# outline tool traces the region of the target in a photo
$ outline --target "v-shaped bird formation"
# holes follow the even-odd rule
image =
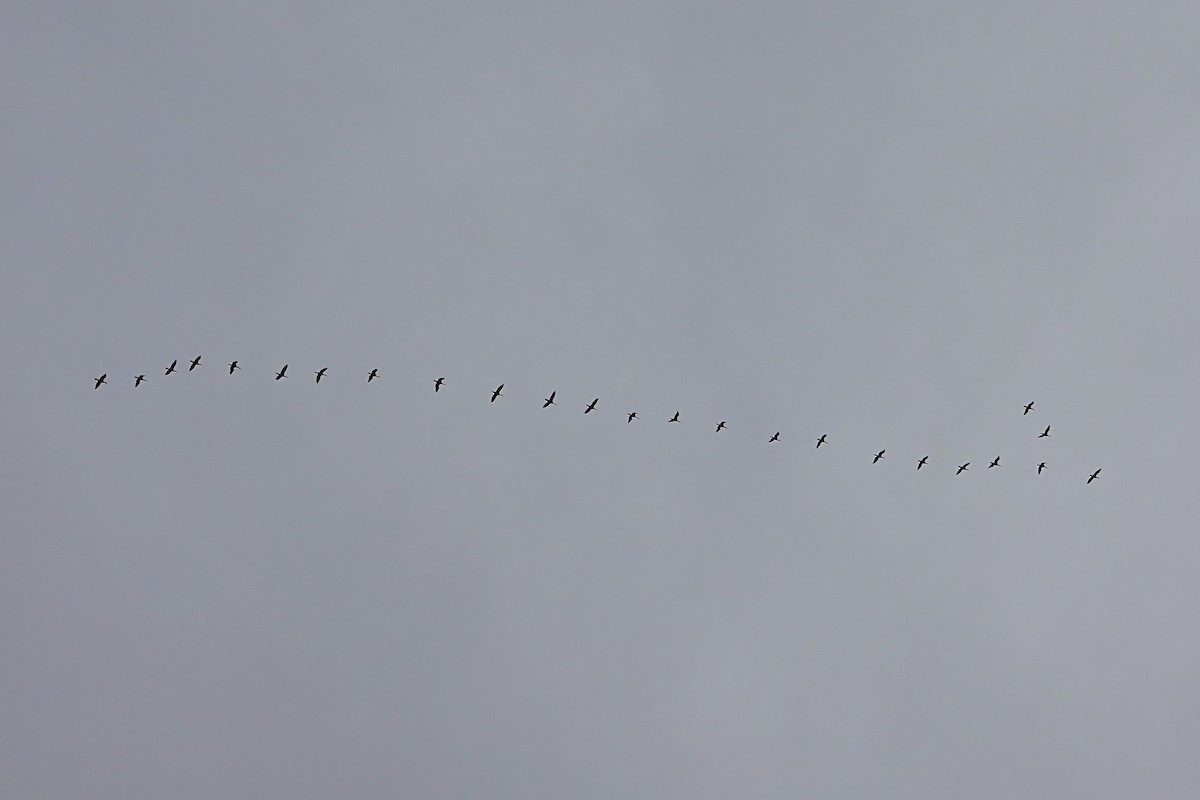
[[[543,410],[556,405],[557,390],[553,390],[541,401]],[[490,394],[489,402],[493,403],[504,396],[505,383],[500,383]],[[319,385],[328,373],[330,367],[323,367],[314,372],[314,383]],[[164,368],[164,377],[179,373],[177,358]],[[108,372],[93,379],[95,391],[108,384]],[[874,465],[885,459],[886,449],[881,449],[872,455],[866,454]],[[600,397],[595,397],[586,406],[582,414],[587,415],[597,410]],[[447,383],[445,377],[437,377],[432,384],[433,391],[438,394]],[[379,368],[372,368],[366,374],[366,384],[381,378]],[[289,365],[285,363],[274,375],[275,382],[288,377],[287,372]],[[244,370],[237,359],[228,363],[228,374],[232,377],[237,370]],[[829,443],[828,434],[823,433],[815,439],[815,450]],[[138,373],[133,380],[133,387],[137,388],[148,381],[145,373]],[[622,412],[628,424],[640,419],[638,411]],[[188,373],[202,365],[200,354],[189,361]],[[1098,468],[1087,477],[1085,484],[1089,485],[1099,479],[1102,470]],[[1035,410],[1035,402],[1031,401],[1022,407],[1021,416],[1026,416]],[[954,475],[958,476],[968,471],[971,461],[957,465]],[[1038,439],[1050,438],[1051,425],[1046,425],[1044,430],[1032,437]],[[928,465],[930,456],[925,455],[915,462],[917,471]],[[681,423],[681,412],[677,410],[665,421],[669,423]],[[1039,476],[1048,468],[1046,461],[1040,461],[1033,468]],[[1001,459],[998,454],[987,466],[987,470],[1001,467]],[[727,420],[720,420],[716,424],[714,433],[719,433],[727,428]],[[781,442],[781,432],[777,431],[765,441],[772,443]]]

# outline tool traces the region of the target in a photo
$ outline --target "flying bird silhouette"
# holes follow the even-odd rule
[[[556,389],[544,400],[543,408],[546,408],[555,403]]]
[[[1027,415],[1034,407],[1034,401],[1030,401],[1024,408],[1023,415]]]
[[[493,391],[490,402],[494,403],[497,398],[498,397],[502,396],[501,392],[505,385],[502,383]]]
[[[438,377],[434,383],[435,393],[439,391],[445,379],[442,377]]]
[[[780,432],[776,432],[769,440],[769,444],[771,442],[776,442],[778,441],[780,436]]]
[[[240,368],[237,360],[234,360],[228,365],[229,369],[229,374],[232,375],[234,371]]]
[[[627,423],[631,422],[638,417],[637,412],[629,412],[627,416]]]
[[[816,443],[816,447],[818,450],[820,446],[826,442],[826,434],[822,434],[819,438]]]
[[[720,421],[716,427],[715,433],[719,433],[726,425],[726,421]]]
[[[378,377],[378,368],[374,368],[368,373],[367,380],[368,383],[374,379]]]
[[[137,388],[140,384],[146,380],[144,373],[139,375],[135,376],[135,388]]]
[[[880,450],[874,457],[872,463],[876,463],[880,460],[884,458],[885,450]]]
[[[275,377],[275,380],[280,380],[278,379],[286,378],[286,372],[289,364],[285,364]]]
[[[598,402],[598,396],[589,404],[583,413],[586,415],[595,409]]]
[[[1050,426],[1048,425],[1043,432],[1039,434],[1037,438],[1050,438]]]
[[[176,358],[165,370],[164,375],[168,375],[176,371],[178,361]]]
[[[926,464],[928,457],[927,455],[919,460],[915,469],[919,470]]]
[[[966,462],[959,466],[956,472],[956,476],[967,470],[970,462]]]
[[[328,368],[329,367],[324,367],[314,373],[316,376],[315,383],[319,384],[320,380],[325,374]]]
[[[1088,479],[1087,484],[1089,484],[1093,481],[1097,479],[1102,469],[1097,469]]]
[[[1000,466],[1000,456],[998,456],[988,465],[988,469],[995,467]]]
[[[672,418],[667,421],[670,423],[678,423],[679,421],[680,412],[677,411]]]
[[[98,389],[102,385],[106,383],[107,373],[103,373],[100,377],[94,379],[95,383],[94,389]]]
[[[188,371],[192,371],[198,366],[200,366],[201,356],[199,355],[192,360]]]
[[[1040,462],[1037,467],[1037,474],[1039,474],[1040,475],[1046,466],[1046,462]]]

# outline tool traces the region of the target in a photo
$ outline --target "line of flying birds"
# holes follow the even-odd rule
[[[547,408],[556,404],[556,389],[544,399],[542,408]],[[504,387],[503,382],[491,392],[490,402],[494,403],[502,394]],[[289,365],[285,363],[275,375],[275,381],[288,378],[287,372]],[[178,372],[178,358],[164,369],[164,376]],[[94,390],[107,384],[107,372],[95,379]],[[198,355],[189,364],[187,371],[191,372],[201,365],[202,356]],[[599,401],[598,397],[589,402],[583,412],[586,415],[595,410]],[[317,385],[324,378],[329,368],[323,367],[314,373]],[[434,393],[439,392],[445,382],[445,377],[438,377],[433,382]],[[230,376],[241,367],[238,361],[234,360],[227,365]],[[145,373],[134,376],[134,389],[147,380]],[[885,459],[886,449],[881,449],[872,459],[873,464]],[[379,377],[377,367],[367,373],[367,384]],[[958,465],[955,475],[968,471],[971,461]],[[918,471],[927,465],[929,455],[917,460],[916,467]],[[1090,484],[1099,478],[1101,469],[1096,469],[1085,482]],[[827,434],[823,434],[815,440],[817,449],[826,444]],[[639,418],[638,411],[627,412],[627,424]],[[1051,425],[1047,426],[1036,438],[1050,438]],[[1001,467],[999,455],[988,464],[987,469]],[[1024,408],[1022,416],[1028,415],[1034,408],[1034,401],[1030,401]],[[719,433],[726,428],[726,420],[717,422],[715,433]],[[676,411],[667,423],[680,423],[680,412]],[[777,431],[768,439],[769,443],[780,441],[781,432]],[[1046,468],[1046,462],[1042,461],[1037,466],[1037,474],[1041,474]]]

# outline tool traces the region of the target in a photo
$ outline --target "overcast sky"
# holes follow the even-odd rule
[[[1200,213],[1200,16],[1192,3],[618,3],[8,3],[0,25],[0,356],[4,365],[0,475],[0,791],[5,798],[670,798],[1193,797],[1200,788],[1200,563],[1195,476]]]

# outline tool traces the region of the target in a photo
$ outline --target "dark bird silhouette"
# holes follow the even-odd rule
[[[988,469],[1000,466],[1000,457],[998,456],[988,465]]]
[[[1040,434],[1039,434],[1037,438],[1050,438],[1050,426],[1048,425],[1044,431]]]
[[[232,375],[234,371],[240,368],[237,360],[234,360],[228,365],[229,369],[229,374]]]
[[[826,442],[826,434],[822,434],[819,438],[816,443],[816,447],[818,450],[820,446]]]
[[[1046,463],[1044,462],[1040,462],[1037,467],[1037,474],[1039,474],[1040,475],[1045,468],[1046,467]]]
[[[679,421],[680,412],[677,411],[672,418],[667,421],[670,423],[678,423]]]
[[[548,398],[544,400],[543,408],[546,408],[555,403],[556,390],[552,391]]]
[[[956,472],[956,476],[967,470],[970,462],[966,462],[959,466]]]
[[[139,375],[135,376],[135,388],[137,388],[140,384],[146,380],[144,373]]]
[[[918,461],[916,468],[918,470],[922,468],[927,462],[928,456],[926,456]]]
[[[490,402],[494,402],[498,397],[502,396],[501,392],[505,385],[502,383],[493,391]]]
[[[631,422],[638,417],[637,412],[629,412],[627,416],[627,423]]]
[[[876,463],[880,460],[884,458],[885,450],[880,450],[874,457],[872,463]]]
[[[178,361],[176,358],[165,370],[164,375],[168,375],[176,371],[176,368]]]
[[[726,425],[726,421],[720,421],[716,427],[715,433],[719,433]]]
[[[1023,415],[1027,415],[1034,407],[1034,401],[1030,401],[1024,408],[1024,412]]]
[[[319,384],[321,379],[327,371],[328,367],[324,367],[314,373],[316,376],[315,383]]]
[[[201,356],[197,355],[191,362],[189,367],[189,371],[194,370],[198,366],[200,366]]]
[[[98,389],[102,385],[106,383],[107,373],[104,373],[99,377],[95,379],[95,384],[94,389]]]
[[[1097,469],[1094,473],[1092,473],[1087,482],[1088,485],[1094,480],[1098,479],[1101,469]]]
[[[275,377],[275,380],[280,380],[278,379],[286,378],[286,372],[289,364],[285,364]]]
[[[780,436],[780,432],[776,432],[769,440],[769,443],[778,441]]]
[[[445,379],[442,377],[438,377],[434,383],[435,393],[439,391]]]
[[[595,409],[598,402],[598,396],[589,404],[583,413],[586,415]]]
[[[378,377],[378,368],[374,368],[368,373],[367,380],[368,383],[374,379]]]

